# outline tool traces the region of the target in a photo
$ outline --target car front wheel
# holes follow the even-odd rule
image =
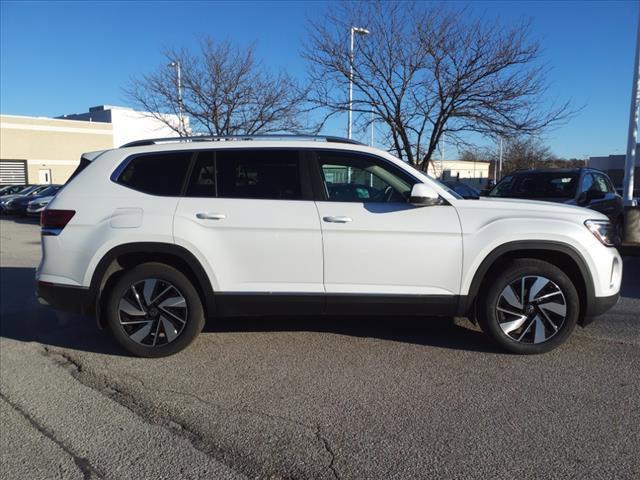
[[[580,305],[578,294],[572,280],[555,265],[536,259],[518,259],[511,262],[499,273],[490,279],[480,295],[478,307],[478,320],[483,331],[497,344],[508,351],[520,354],[530,354],[547,352],[562,344],[569,336],[577,323]]]

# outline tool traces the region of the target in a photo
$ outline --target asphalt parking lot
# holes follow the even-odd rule
[[[556,351],[540,356],[520,357],[497,352],[471,324],[462,319],[352,318],[240,319],[211,322],[189,350],[169,358],[152,360],[127,357],[106,332],[98,331],[93,319],[56,312],[35,302],[33,276],[40,254],[38,226],[31,220],[0,219],[0,475],[4,478],[212,478],[321,479],[460,478],[639,478],[640,467],[640,257],[626,257],[622,300],[615,308],[586,329],[578,328],[568,343]]]

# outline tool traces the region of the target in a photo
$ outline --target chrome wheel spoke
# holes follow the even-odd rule
[[[517,309],[522,309],[523,307],[522,303],[518,298],[513,288],[509,285],[502,292],[501,296],[508,304]]]
[[[156,346],[156,345],[158,338],[160,326],[160,322],[158,319],[156,322],[156,327],[154,335],[153,340],[152,346]]]
[[[135,285],[131,285],[131,290],[136,300],[136,302],[140,309],[144,311],[145,309],[143,305],[142,301],[138,292],[135,287]]]
[[[124,298],[121,298],[119,305],[119,309],[124,312],[128,315],[133,316],[142,316],[146,315],[146,311],[144,309],[134,305],[130,302]]]
[[[131,339],[139,343],[141,343],[150,333],[153,325],[153,321],[148,321],[145,325],[136,331],[131,335],[130,336]]]
[[[516,316],[521,316],[524,314],[521,312],[515,312],[511,310],[506,309],[499,307],[497,307],[497,310],[501,312]]]
[[[529,302],[533,301],[539,292],[549,283],[548,279],[541,277],[537,277],[532,285],[529,290],[529,294],[528,298]]]
[[[539,304],[539,308],[543,310],[547,310],[562,316],[566,316],[566,305],[560,303],[552,302],[547,302],[549,303],[545,303]]]
[[[165,334],[168,341],[169,342],[173,341],[177,336],[178,332],[175,327],[169,319],[161,314],[160,318],[163,328]]]
[[[152,296],[155,289],[157,283],[157,279],[148,279],[144,281],[143,288],[143,294],[145,301],[147,305],[151,305],[152,303]]]
[[[545,299],[553,297],[557,295],[561,295],[562,293],[560,290],[553,292],[539,297],[535,299],[535,301],[540,302]]]
[[[541,343],[546,340],[546,336],[545,329],[543,322],[539,315],[534,318],[535,327],[534,334],[534,338],[533,343]]]
[[[508,334],[513,331],[519,328],[525,323],[528,318],[525,314],[516,319],[511,321],[505,322],[500,324],[500,326],[504,332],[504,333]]]
[[[185,322],[186,324],[186,316],[185,314],[185,319],[181,318],[172,312],[163,307],[159,307],[162,312],[170,316],[176,320],[184,324]]]
[[[524,337],[529,331],[534,323],[534,319],[531,319],[528,324],[526,328],[525,328],[517,339],[517,341],[522,341],[522,340]]]
[[[151,300],[151,304],[154,304],[158,302],[158,300],[162,298],[163,296],[174,288],[172,285],[169,285],[161,292],[157,295]]]
[[[543,309],[539,309],[542,314],[544,318],[552,327],[556,332],[558,329],[558,327],[551,319]]]
[[[175,297],[168,298],[159,303],[158,306],[159,308],[176,307],[186,307],[186,302],[183,296],[177,296]]]

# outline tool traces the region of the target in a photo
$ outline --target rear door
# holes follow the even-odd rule
[[[221,149],[217,151],[201,151],[195,160],[186,190],[177,207],[174,222],[175,241],[203,257],[213,279],[216,302],[230,313],[252,313],[245,311],[253,305],[256,312],[269,313],[269,304],[287,306],[283,300],[290,300],[289,305],[306,303],[311,312],[314,306],[321,308],[323,303],[322,246],[320,226],[315,205],[313,201],[306,167],[301,163],[299,151],[291,149]]]
[[[462,258],[462,240],[460,223],[454,207],[446,204],[426,207],[415,207],[407,202],[411,188],[417,181],[403,170],[380,158],[364,154],[335,151],[317,151],[316,174],[320,176],[323,200],[317,202],[322,227],[324,250],[324,278],[329,310],[339,310],[356,302],[367,304],[376,312],[388,307],[396,313],[403,312],[402,307],[412,303],[427,313],[451,313],[447,308],[455,306],[459,290]]]

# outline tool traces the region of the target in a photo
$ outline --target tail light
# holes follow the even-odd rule
[[[46,209],[41,212],[40,220],[42,235],[58,235],[75,214],[75,210],[54,210]]]

